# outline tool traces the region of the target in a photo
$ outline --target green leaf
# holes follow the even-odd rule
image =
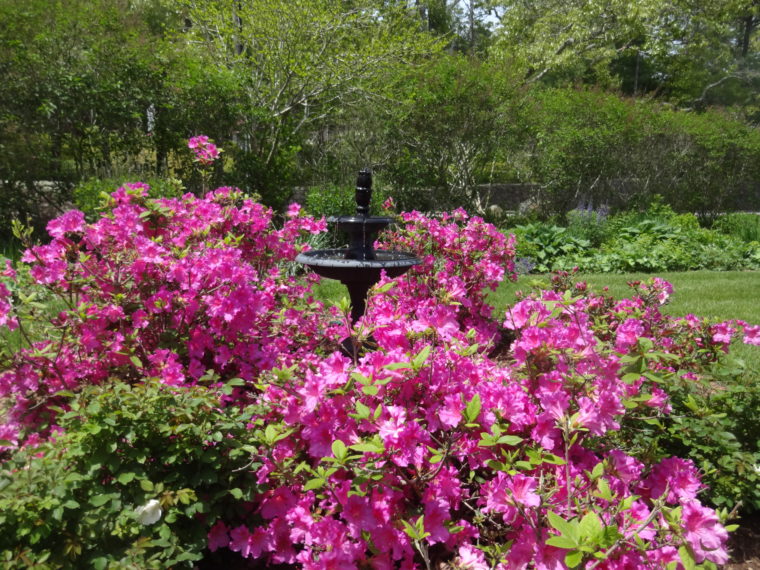
[[[348,455],[348,451],[346,446],[342,440],[336,440],[332,443],[331,447],[334,457],[340,461],[344,461]]]
[[[351,377],[353,379],[359,383],[360,384],[364,385],[368,385],[372,383],[372,378],[366,376],[357,372],[352,372]]]
[[[306,491],[318,489],[324,486],[326,482],[324,478],[313,478],[306,482],[303,488],[304,491]]]
[[[695,559],[688,547],[684,545],[678,549],[678,553],[685,570],[695,570],[697,567]]]
[[[612,501],[613,497],[611,490],[608,483],[605,479],[599,479],[597,484],[598,488],[598,492],[594,493],[594,495],[607,501]]]
[[[379,293],[384,293],[396,286],[396,282],[394,279],[393,281],[389,281],[387,282],[381,286],[376,288],[376,292]]]
[[[465,418],[468,423],[475,423],[480,413],[482,407],[481,400],[479,394],[475,394],[471,400],[467,404],[464,413]]]
[[[564,536],[558,536],[554,535],[556,536],[551,536],[546,540],[546,544],[560,548],[569,550],[577,548],[577,543],[571,539]]]
[[[412,364],[405,362],[395,362],[384,365],[383,368],[393,371],[403,369],[412,369]]]
[[[115,496],[112,494],[99,494],[101,495],[96,495],[90,498],[89,503],[93,506],[98,507],[103,505],[113,498]]]
[[[561,535],[573,541],[577,547],[580,542],[580,535],[577,521],[567,521],[552,511],[548,511],[547,515],[550,525],[555,529],[560,532]]]
[[[580,534],[581,538],[586,538],[593,539],[601,534],[603,529],[603,524],[598,514],[592,511],[583,516],[579,524]]]
[[[133,480],[135,479],[136,475],[134,472],[124,472],[119,475],[117,479],[118,482],[125,485],[129,483]]]
[[[523,438],[513,435],[503,435],[498,438],[497,443],[504,444],[510,446],[516,446],[523,442]]]
[[[565,564],[570,568],[574,568],[580,565],[582,561],[583,557],[582,552],[578,551],[574,551],[567,554],[565,558]]]
[[[370,408],[358,400],[356,403],[356,413],[352,415],[356,419],[368,419],[371,412]]]
[[[414,370],[420,370],[426,362],[431,352],[431,346],[427,345],[413,358],[412,363]]]
[[[141,481],[140,479],[140,485],[142,490],[148,492],[150,492],[154,490],[154,486],[152,482],[150,480],[146,479],[142,479]]]
[[[350,446],[351,449],[364,453],[371,453],[382,454],[385,450],[384,444],[378,439],[376,440],[364,441]]]

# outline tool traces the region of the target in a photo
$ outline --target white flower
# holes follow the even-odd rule
[[[137,519],[141,524],[148,525],[156,523],[160,519],[162,512],[159,501],[155,499],[151,499],[148,503],[137,508],[135,512]]]

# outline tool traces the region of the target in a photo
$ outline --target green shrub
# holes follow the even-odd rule
[[[697,217],[692,213],[677,214],[667,205],[655,199],[646,212],[627,211],[608,217],[602,217],[590,210],[574,210],[568,214],[568,228],[545,223],[537,223],[518,226],[513,230],[518,238],[517,258],[527,258],[534,264],[533,271],[539,273],[555,270],[569,270],[576,267],[585,272],[611,273],[681,271],[704,269],[713,270],[760,269],[760,245],[756,242],[745,243],[738,238],[717,231],[700,228]]]
[[[608,238],[608,208],[604,207],[597,210],[591,209],[590,207],[586,209],[580,208],[572,210],[567,213],[567,225],[568,233],[574,237],[588,241],[592,247],[598,247]]]
[[[579,199],[618,208],[647,202],[659,194],[677,210],[710,215],[729,209],[758,207],[756,191],[760,170],[760,133],[741,121],[715,110],[698,113],[673,110],[652,101],[623,99],[616,95],[591,90],[535,88],[527,104],[522,107],[520,120],[528,143],[522,179],[541,186],[540,199],[545,211],[563,213],[577,206]]]
[[[318,218],[322,216],[329,216],[352,215],[356,213],[355,191],[353,186],[345,185],[325,184],[308,188],[305,198],[305,209],[308,214]],[[382,186],[373,189],[370,211],[371,215],[380,215],[383,210],[383,203],[388,197],[387,191]]]
[[[242,502],[259,490],[250,456],[262,431],[247,427],[253,409],[221,408],[219,396],[234,389],[231,384],[212,391],[205,387],[166,386],[154,379],[134,387],[120,382],[86,389],[73,400],[70,410],[58,417],[63,432],[53,441],[20,449],[0,470],[0,549],[5,568],[50,567],[89,567],[166,568],[172,566],[190,566],[205,555],[208,530],[220,516],[234,519],[241,514]],[[139,524],[135,509],[153,499],[159,501],[162,513],[159,521],[149,525]]]
[[[127,177],[123,176],[115,178],[91,178],[78,184],[73,191],[73,196],[76,208],[84,212],[88,219],[92,219],[97,216],[114,190],[125,183],[137,181],[134,177]],[[181,196],[186,191],[181,181],[176,179],[155,177],[145,179],[145,183],[150,186],[149,197],[154,198],[165,197],[169,198]]]
[[[534,272],[545,273],[552,270],[560,259],[580,254],[590,247],[590,241],[571,236],[565,228],[550,224],[537,223],[518,226],[513,230],[517,240],[517,258],[530,258],[535,265]]]
[[[741,213],[735,213],[725,214],[719,217],[711,227],[717,231],[738,238],[746,242],[760,242],[760,215],[752,213]]]

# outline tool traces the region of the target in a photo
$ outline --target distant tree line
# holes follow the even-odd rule
[[[429,209],[459,205],[483,213],[489,201],[478,186],[496,183],[528,183],[536,186],[533,202],[541,213],[562,213],[580,201],[629,205],[661,194],[675,209],[706,212],[739,207],[759,208],[760,148],[758,93],[758,0],[719,0],[706,4],[675,0],[569,0],[462,1],[452,0],[59,0],[0,0],[0,233],[7,235],[11,217],[29,218],[40,226],[49,215],[71,203],[75,188],[99,187],[93,181],[175,179],[191,192],[200,186],[184,141],[202,132],[226,150],[213,175],[213,183],[235,185],[260,194],[265,202],[280,208],[297,188],[350,183],[357,167],[371,166],[402,207]]]

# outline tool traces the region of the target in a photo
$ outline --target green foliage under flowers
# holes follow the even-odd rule
[[[211,390],[214,378],[208,377],[206,386],[165,386],[155,378],[133,386],[118,381],[86,389],[71,401],[70,409],[58,417],[62,432],[52,441],[19,450],[0,470],[0,549],[4,568],[164,568],[189,564],[204,557],[208,530],[219,517],[236,520],[243,500],[257,492],[256,465],[250,461],[260,439],[265,439],[264,429],[252,429],[247,425],[254,412],[252,408],[220,407],[219,399],[237,388],[235,380]],[[159,521],[149,525],[139,523],[135,509],[157,499],[162,511]]]
[[[574,210],[569,213],[567,228],[548,223],[537,222],[526,226],[518,226],[511,230],[518,238],[518,258],[528,258],[535,265],[533,272],[544,273],[555,270],[567,270],[577,266],[583,272],[606,273],[653,272],[699,270],[736,270],[760,268],[760,243],[753,241],[748,242],[735,235],[702,228],[694,214],[677,214],[660,202],[656,202],[645,212],[624,212],[611,216],[592,210]]]
[[[745,512],[760,510],[760,426],[756,421],[760,403],[760,387],[755,374],[739,359],[727,355],[698,377],[687,377],[670,373],[663,381],[662,387],[668,394],[674,411],[668,416],[627,426],[620,433],[621,440],[641,453],[643,457],[676,456],[691,459],[701,470],[703,483],[709,487],[702,497],[717,508],[742,508]]]

